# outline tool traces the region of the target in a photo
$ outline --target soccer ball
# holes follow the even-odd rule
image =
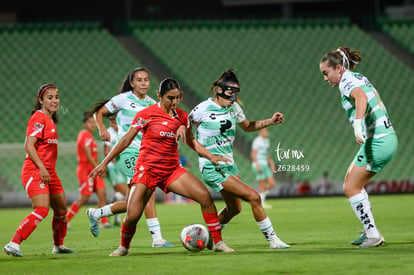
[[[204,249],[208,244],[210,240],[210,236],[209,232],[205,226],[201,224],[189,224],[182,229],[180,236],[181,241],[184,247],[188,250],[192,252],[198,252]]]

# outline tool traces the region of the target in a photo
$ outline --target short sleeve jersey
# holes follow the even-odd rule
[[[95,141],[92,135],[92,134],[85,130],[81,130],[78,136],[77,141],[77,152],[78,162],[81,163],[89,163],[83,148],[86,147],[90,147],[92,151],[92,155],[95,161],[97,161],[98,155],[98,149]]]
[[[118,139],[125,135],[129,128],[136,113],[156,103],[156,101],[146,95],[144,99],[140,99],[131,91],[119,94],[110,99],[105,105],[110,113],[117,113],[116,121],[118,125]],[[142,136],[140,132],[133,141],[128,148],[133,148],[133,150],[139,150],[141,142]]]
[[[28,122],[27,127],[26,136],[29,137],[30,136],[38,138],[35,144],[35,148],[40,159],[44,165],[46,169],[50,170],[54,170],[56,165],[58,146],[58,135],[56,129],[56,125],[51,118],[50,118],[41,111],[37,110],[31,117]],[[23,166],[23,170],[39,169],[33,162],[27,154]]]
[[[245,115],[239,104],[235,103],[231,106],[227,108],[222,107],[215,103],[211,97],[193,108],[189,117],[191,123],[196,130],[196,138],[201,144],[213,154],[222,156],[231,160],[230,164],[222,163],[219,164],[225,166],[234,164],[233,153],[233,143],[235,139],[236,127],[237,124],[245,120]],[[201,171],[205,167],[215,167],[214,163],[206,158],[199,156],[199,167]]]
[[[368,102],[364,120],[365,124],[364,131],[366,134],[367,138],[373,138],[377,139],[395,132],[385,106],[382,101],[376,89],[364,75],[356,72],[346,71],[343,75],[339,85],[339,89],[341,94],[342,105],[347,114],[349,120],[352,126],[355,118],[356,109],[355,108],[355,100],[350,96],[353,89],[358,87],[366,94]]]
[[[136,162],[136,168],[144,164],[145,166],[168,172],[179,164],[179,155],[177,151],[178,144],[176,141],[176,134],[179,127],[183,125],[188,129],[190,126],[187,113],[182,110],[177,108],[175,109],[176,115],[174,116],[167,114],[163,111],[158,103],[147,108],[137,113],[132,123],[131,127],[141,131],[143,136],[139,156]]]
[[[254,140],[252,144],[252,150],[256,150],[257,154],[256,155],[256,159],[259,164],[268,165],[268,159],[270,146],[270,142],[268,138],[264,138],[261,136],[257,136]]]

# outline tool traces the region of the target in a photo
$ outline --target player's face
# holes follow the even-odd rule
[[[221,106],[227,108],[233,105],[236,100],[237,100],[240,89],[240,86],[236,84],[232,84],[232,85],[225,86],[225,88],[218,87],[217,93],[220,94],[224,93],[224,97],[220,96],[216,96],[216,103],[217,103]]]
[[[95,121],[93,117],[91,117],[87,119],[84,123],[84,127],[87,131],[91,133],[95,130],[96,126],[96,125]]]
[[[135,94],[142,97],[146,95],[150,86],[150,81],[148,73],[145,71],[138,71],[134,73],[134,75],[133,80],[130,82],[131,86],[132,87]]]
[[[42,97],[39,101],[42,105],[43,112],[47,114],[51,114],[57,112],[58,110],[60,101],[59,96],[58,90],[55,88],[49,88],[43,93]]]
[[[324,77],[324,80],[330,85],[333,87],[334,87],[338,86],[341,79],[342,71],[342,69],[340,65],[337,65],[335,68],[329,65],[327,61],[325,62],[320,63],[320,70]]]
[[[261,135],[263,138],[267,138],[268,136],[268,132],[267,128],[263,128],[259,130],[260,137]]]
[[[181,91],[177,89],[174,89],[167,92],[161,97],[160,98],[161,105],[163,105],[165,109],[166,110],[170,110],[174,109],[179,106],[178,105],[182,98],[182,93]]]

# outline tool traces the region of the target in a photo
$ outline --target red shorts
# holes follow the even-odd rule
[[[137,183],[141,183],[145,185],[149,188],[154,191],[157,186],[162,190],[167,193],[167,187],[173,182],[180,177],[180,176],[188,171],[180,165],[178,165],[170,171],[166,172],[165,170],[157,169],[152,167],[148,169],[145,165],[137,165],[137,169],[135,171],[134,176],[131,181],[131,185]]]
[[[23,170],[21,174],[22,183],[25,190],[29,198],[36,195],[43,194],[48,194],[52,195],[62,193],[64,192],[61,182],[55,171],[48,170],[51,180],[50,184],[44,184],[41,179],[40,174],[38,169],[34,169],[32,170]]]
[[[101,188],[105,188],[105,183],[103,179],[99,177],[96,177],[92,180],[89,176],[89,175],[93,169],[94,168],[90,165],[87,166],[83,165],[78,165],[77,171],[77,175],[79,183],[79,191],[81,195],[86,195],[90,196],[96,190]]]

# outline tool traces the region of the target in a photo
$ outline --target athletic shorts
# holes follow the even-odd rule
[[[51,180],[50,184],[44,184],[41,180],[40,174],[38,169],[22,171],[21,176],[23,186],[29,198],[36,195],[43,194],[48,194],[52,195],[62,193],[64,192],[61,182],[55,171],[50,171],[48,170]]]
[[[392,158],[396,152],[398,146],[398,142],[396,134],[392,134],[376,139],[371,138],[366,140],[366,142],[361,145],[359,150],[353,161],[355,165],[362,167],[366,165],[366,170],[374,172],[379,173],[384,167]]]
[[[111,162],[111,163],[108,164],[107,169],[107,175],[110,181],[113,186],[118,185],[116,184],[126,183],[127,181],[126,177],[118,170],[115,164]]]
[[[273,175],[273,174],[269,165],[259,164],[260,168],[261,168],[261,172],[258,171],[256,163],[252,163],[252,169],[255,176],[256,180],[261,181],[261,180],[265,180],[272,177]]]
[[[93,169],[92,165],[78,165],[77,171],[77,175],[79,183],[79,191],[81,195],[86,195],[90,196],[92,193],[98,189],[105,188],[105,183],[103,179],[104,178],[98,177],[93,178],[95,179],[89,178],[89,174],[91,173]]]
[[[157,186],[166,193],[168,192],[167,189],[168,186],[182,175],[188,171],[178,163],[176,167],[171,170],[170,172],[166,172],[166,171],[162,169],[150,168],[144,165],[138,165],[137,170],[132,178],[131,185],[135,183],[140,183],[144,184],[154,192]]]
[[[218,193],[224,188],[222,185],[228,178],[230,175],[237,176],[239,173],[239,171],[236,164],[234,162],[234,164],[230,166],[212,167],[204,167],[202,171],[202,176],[205,183],[215,191]]]
[[[115,159],[116,167],[120,173],[124,175],[127,180],[127,184],[134,176],[134,171],[135,163],[138,158],[139,153],[138,150],[133,151],[131,150],[126,149],[126,151],[121,152]]]

